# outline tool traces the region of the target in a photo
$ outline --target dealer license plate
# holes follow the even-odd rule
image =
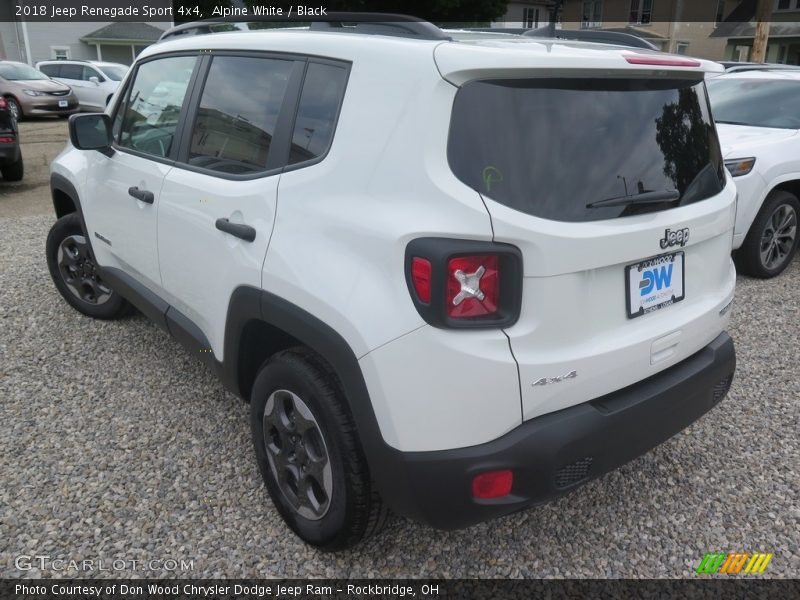
[[[684,299],[685,295],[684,289],[685,281],[684,270],[685,256],[683,251],[670,254],[663,255],[626,266],[626,293],[628,318],[635,318],[671,305]]]

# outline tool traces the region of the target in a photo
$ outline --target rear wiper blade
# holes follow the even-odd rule
[[[650,204],[677,201],[680,197],[680,193],[676,190],[665,190],[661,191],[650,191],[624,196],[609,198],[586,204],[587,208],[604,207],[625,206],[633,204]]]

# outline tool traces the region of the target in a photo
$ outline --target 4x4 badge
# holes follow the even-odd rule
[[[552,377],[551,378],[545,377],[541,378],[532,384],[532,386],[541,386],[560,382],[567,379],[573,379],[577,377],[577,370],[573,370],[568,373],[562,376]]]
[[[665,231],[664,238],[660,240],[660,247],[663,249],[677,245],[685,246],[689,238],[689,227],[674,231],[668,228]]]

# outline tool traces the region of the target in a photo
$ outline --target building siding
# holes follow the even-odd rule
[[[6,59],[33,63],[54,58],[53,47],[64,47],[69,49],[71,59],[97,60],[96,46],[80,42],[81,38],[109,23],[99,22],[28,22],[27,27],[30,46],[30,61],[26,60],[22,27],[20,23],[0,20],[0,41],[2,45],[0,52]],[[132,60],[130,45],[118,46],[102,45],[102,60],[131,64]],[[168,28],[171,24],[167,23],[151,22],[149,24],[162,29]],[[137,45],[137,53],[141,51],[147,44]],[[19,36],[19,45],[16,43]]]

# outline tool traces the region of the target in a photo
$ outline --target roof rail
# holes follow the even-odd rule
[[[409,15],[377,13],[333,12],[320,17],[314,17],[309,29],[315,31],[359,33],[410,38],[422,40],[452,40],[443,31],[431,23]],[[159,41],[185,35],[199,35],[213,33],[214,26],[232,25],[238,30],[250,30],[249,23],[279,23],[290,27],[294,23],[307,23],[311,20],[306,17],[289,17],[277,19],[273,17],[255,17],[246,21],[234,21],[222,19],[211,19],[182,24],[169,29],[161,36]]]
[[[538,29],[530,29],[521,35],[528,37],[571,40],[617,45],[640,48],[652,50],[659,50],[659,48],[650,42],[640,37],[628,33],[603,30],[577,30],[557,29],[552,37],[549,28],[540,28]]]

